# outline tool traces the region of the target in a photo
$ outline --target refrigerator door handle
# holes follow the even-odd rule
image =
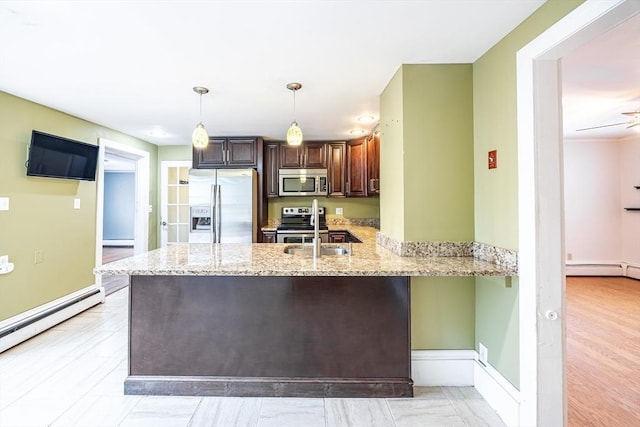
[[[216,185],[216,213],[215,217],[216,221],[216,234],[215,239],[216,237],[215,243],[221,243],[221,185]]]
[[[213,184],[211,186],[211,194],[209,194],[209,240],[211,243],[215,243],[216,235],[216,189],[217,185]]]

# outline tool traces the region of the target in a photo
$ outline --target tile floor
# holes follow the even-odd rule
[[[37,426],[69,427],[73,426],[166,427],[196,426],[321,427],[495,426],[503,426],[503,422],[472,387],[438,387],[416,388],[414,398],[376,399],[167,397],[163,396],[123,396],[123,382],[126,376],[127,316],[128,288],[107,296],[106,303],[97,306],[15,347],[0,354],[0,427]]]

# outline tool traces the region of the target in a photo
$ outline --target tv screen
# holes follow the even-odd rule
[[[87,180],[95,181],[95,177],[99,147],[33,130],[27,164],[27,175],[32,176]]]

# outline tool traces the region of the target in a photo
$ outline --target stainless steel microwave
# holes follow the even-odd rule
[[[327,196],[327,169],[279,169],[279,196]]]

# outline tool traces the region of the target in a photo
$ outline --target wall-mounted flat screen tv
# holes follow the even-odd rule
[[[27,164],[27,175],[31,176],[87,180],[94,181],[95,177],[99,147],[81,142],[48,134],[34,130],[33,129]]]

